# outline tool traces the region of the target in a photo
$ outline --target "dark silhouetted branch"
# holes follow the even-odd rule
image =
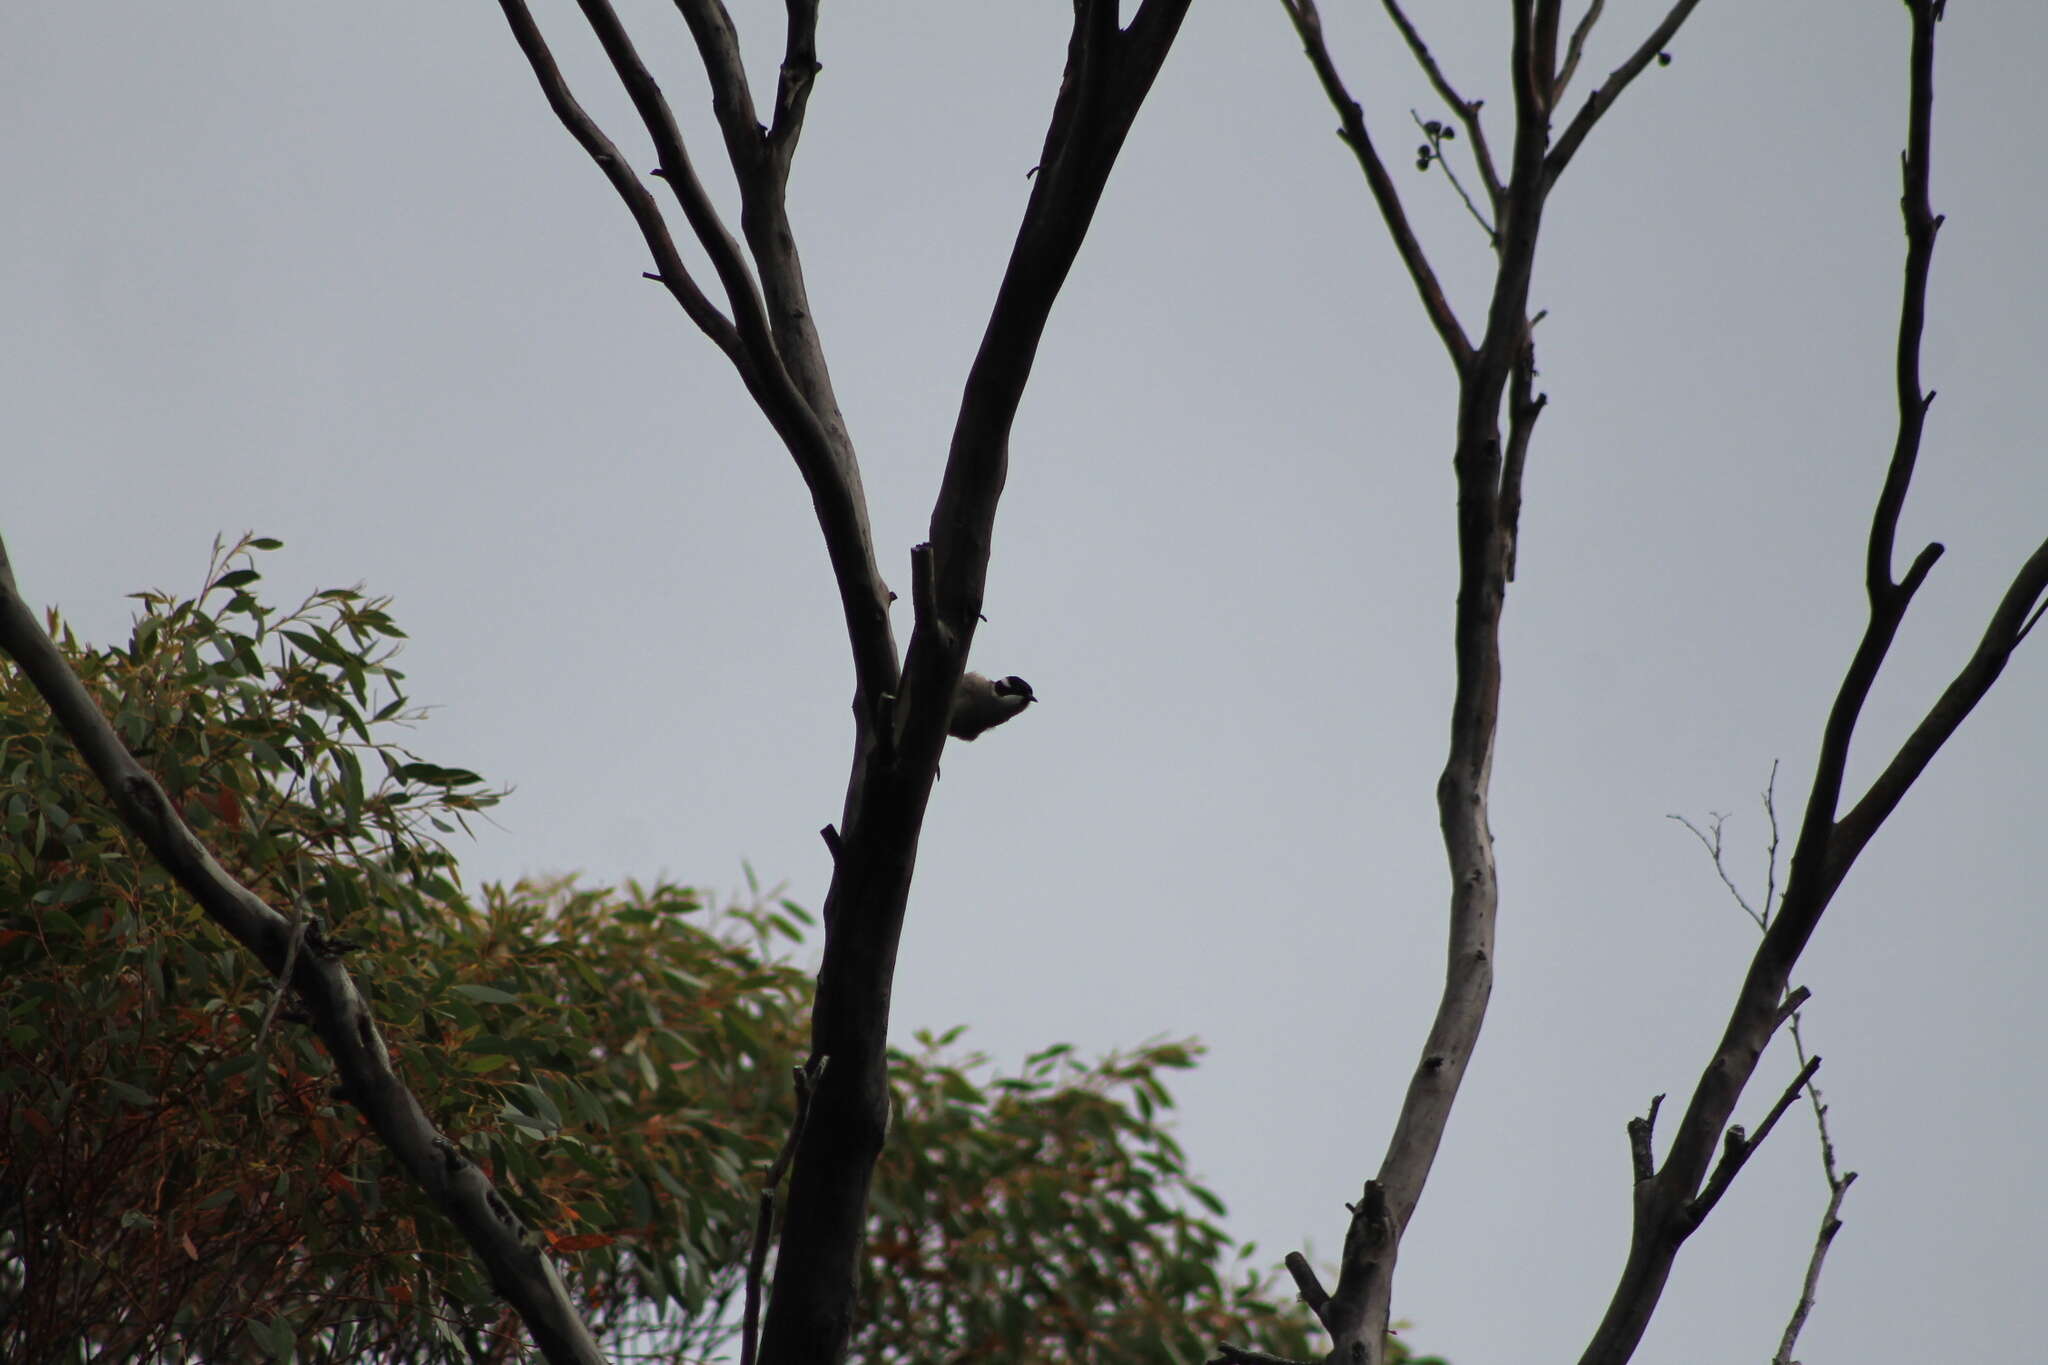
[[[1789,1033],[1815,1121],[1823,1170],[1829,1196],[1803,1278],[1800,1292],[1772,1365],[1796,1365],[1792,1357],[1798,1336],[1815,1303],[1819,1278],[1829,1247],[1842,1226],[1840,1210],[1855,1173],[1841,1174],[1827,1119],[1828,1108],[1811,1077],[1810,1057],[1804,1040],[1801,1008],[1810,995],[1804,986],[1789,993],[1778,1009],[1779,1022],[1789,1023]],[[1682,816],[1670,816],[1688,829],[1708,853],[1718,877],[1736,904],[1763,932],[1768,932],[1775,907],[1781,833],[1775,806],[1775,780],[1778,766],[1775,761],[1761,799],[1767,819],[1769,835],[1766,851],[1766,886],[1758,908],[1746,897],[1727,866],[1723,837],[1724,817],[1715,813],[1704,830]]]
[[[1417,112],[1411,109],[1411,119],[1428,140],[1426,153],[1420,164],[1425,168],[1432,163],[1438,166],[1454,189],[1469,214],[1487,235],[1490,244],[1498,249],[1499,237],[1494,225],[1479,208],[1459,178],[1451,161],[1446,158],[1441,149],[1443,141],[1456,131],[1436,121],[1424,121]]]
[[[1660,1093],[1652,1098],[1645,1115],[1630,1119],[1626,1127],[1629,1143],[1633,1180],[1639,1188],[1655,1177],[1654,1142],[1655,1122],[1665,1096]]]
[[[1304,1255],[1298,1252],[1289,1252],[1284,1259],[1285,1267],[1296,1285],[1301,1300],[1320,1321],[1324,1320],[1330,1297]]]
[[[1965,667],[1880,773],[1862,800],[1838,821],[1836,817],[1851,742],[1863,706],[1912,598],[1940,553],[1938,545],[1925,546],[1899,581],[1891,580],[1892,541],[1921,441],[1927,404],[1919,389],[1919,344],[1933,239],[1940,222],[1928,206],[1935,27],[1942,8],[1938,0],[1908,0],[1913,32],[1909,72],[1909,122],[1902,206],[1909,240],[1898,366],[1899,431],[1873,515],[1866,567],[1867,624],[1827,718],[1812,788],[1795,845],[1784,895],[1753,959],[1715,1053],[1701,1074],[1644,1211],[1639,1208],[1628,1258],[1608,1310],[1582,1358],[1582,1365],[1619,1365],[1629,1359],[1661,1295],[1676,1253],[1695,1225],[1699,1194],[1718,1140],[1772,1033],[1797,1005],[1786,996],[1790,973],[1855,859],[1931,758],[1991,686],[2010,656],[2048,584],[2048,543],[2043,544],[2020,570]]]
[[[657,203],[616,146],[573,96],[524,0],[500,0],[502,11],[549,104],[565,128],[593,160],[625,204],[653,254],[658,268],[647,276],[667,287],[688,316],[744,374],[750,366],[733,323],[702,294],[679,255]]]
[[[1570,36],[1564,61],[1552,85],[1551,101],[1553,106],[1561,99],[1581,60],[1585,43],[1603,11],[1605,0],[1593,0]]]
[[[1793,1081],[1782,1094],[1752,1138],[1739,1126],[1731,1127],[1725,1135],[1722,1156],[1702,1191],[1693,1201],[1687,1216],[1695,1226],[1704,1220],[1719,1201],[1749,1158],[1767,1137],[1784,1113],[1799,1096],[1821,1065],[1821,1057],[1815,1056],[1806,1061]],[[1787,1008],[1780,1017],[1789,1017],[1793,1010]]]
[[[1472,348],[1408,220],[1397,189],[1371,139],[1359,104],[1350,94],[1334,64],[1324,39],[1320,15],[1314,0],[1280,0],[1301,39],[1310,62],[1340,120],[1340,137],[1353,151],[1400,256],[1422,300],[1426,312],[1455,366],[1461,373],[1472,358]]]
[[[812,1053],[833,1058],[817,1089],[793,1165],[775,1278],[760,1344],[764,1365],[838,1365],[849,1338],[869,1185],[887,1125],[886,1051],[893,973],[922,822],[939,761],[953,698],[980,618],[996,509],[1006,479],[1009,434],[1048,318],[1087,231],[1117,155],[1185,16],[1188,0],[1147,0],[1121,29],[1115,0],[1081,0],[1075,10],[1064,73],[1022,224],[965,387],[928,536],[929,590],[921,564],[915,571],[916,618],[892,707],[897,740],[882,762],[857,762],[824,915],[828,928],[812,1020]]]
[[[1644,42],[1592,92],[1548,154],[1546,165],[1549,178],[1554,182],[1599,120],[1612,106],[1629,84],[1654,60],[1659,58],[1697,4],[1699,0],[1678,0]]]
[[[1481,118],[1482,101],[1464,100],[1450,83],[1420,34],[1396,0],[1383,0],[1384,7],[1410,49],[1411,53],[1440,97],[1448,104],[1466,131],[1477,171],[1494,212],[1498,213],[1504,191],[1488,143]]]
[[[658,268],[650,277],[664,284],[726,355],[797,465],[810,492],[836,580],[855,666],[858,715],[872,718],[882,697],[894,693],[899,661],[888,617],[889,592],[878,570],[858,465],[827,381],[781,205],[782,189],[805,101],[792,81],[782,139],[771,149],[736,153],[736,139],[727,137],[750,223],[765,223],[774,248],[757,261],[767,286],[765,302],[738,244],[724,226],[700,182],[662,91],[608,0],[578,1],[656,148],[660,179],[669,185],[720,280],[734,315],[730,321],[705,299],[680,259],[652,196],[573,97],[523,0],[499,2],[557,117],[604,171],[655,252]],[[699,46],[725,109],[738,99],[752,118],[743,78],[733,83],[717,32],[730,35],[729,18]],[[816,11],[799,4],[792,7],[791,50],[815,63],[814,35],[799,22]]]
[[[787,23],[784,57],[779,69],[773,120],[768,136],[784,162],[784,175],[801,129],[814,79],[821,67],[816,54],[816,29],[818,17],[818,0],[786,0]]]

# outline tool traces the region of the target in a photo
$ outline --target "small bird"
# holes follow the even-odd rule
[[[1003,723],[1021,712],[1036,699],[1030,684],[1020,677],[1013,675],[993,680],[973,671],[963,675],[955,693],[948,732],[954,738],[971,741],[985,731]]]

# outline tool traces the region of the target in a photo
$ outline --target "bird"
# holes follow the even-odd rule
[[[993,680],[981,674],[969,671],[963,675],[955,692],[948,731],[953,738],[971,741],[987,730],[1003,723],[1021,712],[1037,699],[1029,683],[1020,677],[1012,675]]]

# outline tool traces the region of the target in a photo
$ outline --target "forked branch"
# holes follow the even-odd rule
[[[1592,0],[1570,37],[1564,61],[1552,86],[1552,105],[1561,99],[1579,65],[1587,39],[1603,12],[1604,0]]]
[[[742,200],[753,265],[726,228],[700,181],[665,97],[609,0],[578,0],[655,147],[659,170],[721,282],[731,319],[708,302],[682,262],[655,200],[610,139],[574,98],[524,0],[499,0],[502,10],[552,109],[622,198],[654,253],[658,269],[649,276],[665,285],[727,357],[796,464],[809,490],[835,575],[855,668],[858,714],[869,718],[896,689],[898,657],[888,618],[889,592],[877,566],[858,465],[832,395],[781,198],[815,67],[815,5],[792,4],[783,79],[778,89],[778,132],[768,137],[752,124],[752,102],[738,64],[736,41],[722,7],[682,1],[710,78]],[[740,118],[753,130],[746,139],[733,133]]]
[[[1310,64],[1340,120],[1339,135],[1354,154],[1403,263],[1452,362],[1461,373],[1470,362],[1474,351],[1409,221],[1396,186],[1371,139],[1360,104],[1351,95],[1329,53],[1316,0],[1280,0],[1302,42]],[[1483,144],[1483,134],[1473,133],[1475,151]],[[1472,123],[1478,122],[1474,105]],[[1459,101],[1454,108],[1467,107]]]
[[[777,1269],[760,1350],[765,1365],[836,1365],[846,1350],[873,1164],[887,1126],[886,1050],[892,982],[920,829],[946,734],[953,696],[979,621],[997,506],[1007,476],[1008,438],[1048,317],[1084,238],[1122,144],[1184,18],[1189,0],[1148,0],[1121,29],[1115,0],[1081,0],[1075,11],[1065,70],[1022,224],[965,387],[927,541],[914,555],[915,623],[888,723],[895,728],[883,762],[857,763],[824,916],[828,928],[812,1025],[812,1052],[832,1057],[831,1071],[820,1080],[795,1157]]]
[[[657,271],[648,276],[668,288],[686,314],[745,376],[752,368],[734,324],[702,293],[682,260],[657,203],[614,142],[576,100],[524,0],[500,0],[515,40],[529,63],[553,113],[603,173],[627,207],[655,259]]]
[[[1872,520],[1866,569],[1868,621],[1826,721],[1812,789],[1797,839],[1785,892],[1743,983],[1721,1040],[1697,1084],[1663,1166],[1639,1207],[1630,1253],[1608,1310],[1582,1358],[1582,1365],[1619,1365],[1629,1359],[1651,1315],[1679,1248],[1691,1231],[1715,1146],[1784,1011],[1789,974],[1856,858],[1936,752],[1990,688],[2018,645],[2048,586],[2048,541],[2033,553],[2009,587],[1976,651],[1849,814],[1836,819],[1851,742],[1866,699],[1913,597],[1938,556],[1939,546],[1926,546],[1897,582],[1891,576],[1893,538],[1922,440],[1927,403],[1919,388],[1919,347],[1934,236],[1940,221],[1928,206],[1935,34],[1941,0],[1908,0],[1913,32],[1909,65],[1909,121],[1902,206],[1909,241],[1897,356],[1899,429]]]
[[[1482,100],[1465,100],[1451,84],[1420,34],[1396,0],[1383,0],[1384,7],[1434,89],[1452,110],[1467,133],[1474,161],[1494,215],[1499,216],[1504,190],[1486,136],[1481,116]]]
[[[1698,0],[1678,0],[1644,42],[1593,91],[1549,153],[1547,163],[1549,178],[1554,182],[1601,118],[1611,109],[1622,93],[1654,60],[1669,59],[1665,49],[1698,4]],[[1552,88],[1562,94],[1563,84],[1561,80]],[[1583,26],[1592,22],[1590,16]]]

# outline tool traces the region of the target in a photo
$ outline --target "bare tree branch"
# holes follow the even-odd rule
[[[1532,318],[1522,346],[1513,360],[1508,394],[1509,436],[1502,469],[1499,519],[1503,544],[1504,581],[1512,582],[1515,575],[1523,481],[1528,451],[1536,422],[1547,404],[1547,396],[1534,391],[1535,368],[1533,330],[1542,314]]]
[[[1585,104],[1550,151],[1547,162],[1549,179],[1555,181],[1598,121],[1613,105],[1625,88],[1653,61],[1664,55],[1665,48],[1696,6],[1699,0],[1679,0],[1632,55],[1611,73],[1605,82],[1590,93]],[[1561,84],[1555,88],[1561,94]]]
[[[1533,9],[1530,60],[1533,91],[1538,95],[1546,116],[1554,104],[1556,80],[1558,39],[1562,5],[1561,0],[1535,0]]]
[[[1928,205],[1935,26],[1942,8],[1940,0],[1907,0],[1912,17],[1908,140],[1903,207],[1909,243],[1900,330],[1899,433],[1874,513],[1865,574],[1870,616],[1826,722],[1816,772],[1782,900],[1754,957],[1716,1051],[1700,1077],[1670,1151],[1636,1218],[1629,1255],[1607,1313],[1582,1357],[1582,1365],[1621,1365],[1632,1353],[1657,1303],[1679,1247],[1695,1225],[1691,1215],[1715,1145],[1775,1028],[1786,1018],[1789,974],[1855,859],[1927,763],[1988,689],[2017,645],[2029,614],[2048,587],[2048,542],[2035,552],[2013,581],[1975,654],[1850,813],[1837,822],[1835,815],[1853,734],[1861,711],[1910,601],[1941,550],[1926,546],[1898,583],[1890,578],[1892,541],[1923,431],[1926,402],[1918,388],[1918,347],[1936,219]]]
[[[1725,1133],[1722,1157],[1699,1195],[1693,1200],[1687,1216],[1696,1225],[1705,1219],[1722,1197],[1743,1166],[1811,1080],[1821,1064],[1821,1057],[1814,1056],[1804,1062],[1800,1071],[1771,1109],[1753,1137],[1748,1137],[1740,1126],[1732,1127]],[[1795,1010],[1788,1008],[1781,1011],[1781,1017],[1790,1017]]]
[[[1148,0],[1121,30],[1115,0],[1082,0],[1076,7],[1065,71],[1020,231],[965,387],[923,557],[932,564],[931,604],[918,612],[889,721],[895,728],[886,763],[857,763],[824,915],[827,933],[813,1016],[812,1052],[833,1058],[798,1146],[761,1351],[766,1365],[834,1365],[846,1351],[870,1178],[887,1127],[886,1050],[892,978],[920,830],[943,744],[952,701],[980,617],[996,509],[1006,478],[1009,433],[1050,312],[1083,240],[1122,144],[1185,16],[1188,0]]]
[[[1839,1214],[1849,1187],[1857,1178],[1857,1172],[1841,1173],[1827,1120],[1829,1110],[1819,1089],[1809,1080],[1806,1091],[1815,1120],[1823,1171],[1830,1195],[1819,1225],[1803,1278],[1799,1296],[1771,1365],[1797,1365],[1792,1356],[1799,1335],[1817,1299],[1817,1287],[1827,1253],[1843,1225]],[[1796,1008],[1791,1012],[1789,1032],[1795,1051],[1795,1057],[1803,1067],[1808,1059],[1800,1014]],[[1773,815],[1773,852],[1776,844],[1775,819]]]
[[[1592,0],[1570,37],[1564,61],[1552,86],[1551,100],[1553,108],[1562,97],[1581,60],[1584,45],[1602,13],[1605,0]]]
[[[1837,1180],[1830,1171],[1831,1196],[1821,1222],[1802,1283],[1801,1294],[1782,1336],[1778,1351],[1773,1356],[1772,1365],[1798,1365],[1792,1356],[1799,1335],[1817,1299],[1817,1287],[1827,1253],[1843,1224],[1838,1214],[1849,1187],[1857,1178],[1857,1173],[1851,1171]],[[1815,1094],[1816,1110],[1824,1110]]]
[[[757,368],[774,369],[776,356],[768,328],[765,309],[740,248],[720,218],[697,175],[663,91],[644,62],[609,0],[576,0],[655,146],[661,179],[669,186],[719,278],[742,341]]]
[[[558,118],[600,166],[643,230],[660,266],[656,275],[729,358],[752,397],[789,450],[810,492],[836,578],[858,682],[855,710],[864,718],[872,718],[896,690],[898,657],[887,611],[890,596],[877,564],[856,460],[825,378],[821,353],[809,328],[784,325],[785,349],[769,314],[783,322],[808,312],[785,220],[780,220],[780,187],[794,145],[802,102],[792,89],[789,122],[768,170],[735,166],[757,207],[765,197],[776,208],[764,218],[785,228],[762,271],[769,281],[769,304],[764,304],[737,244],[729,235],[699,181],[663,94],[607,0],[578,0],[656,146],[660,177],[671,186],[697,238],[712,259],[738,322],[726,321],[692,283],[653,200],[612,144],[574,100],[523,0],[499,1]],[[790,44],[799,55],[812,49],[809,33],[792,29]],[[814,11],[797,4],[792,11],[792,25]]]
[[[1811,1058],[1804,1041],[1801,1008],[1809,994],[1803,986],[1790,993],[1779,1008],[1780,1019],[1788,1022],[1795,1058],[1807,1080],[1804,1088],[1814,1116],[1825,1181],[1830,1193],[1802,1281],[1801,1291],[1773,1360],[1773,1365],[1796,1365],[1792,1358],[1798,1336],[1816,1301],[1817,1286],[1825,1257],[1842,1224],[1839,1214],[1849,1185],[1857,1178],[1855,1172],[1841,1175],[1827,1119],[1828,1108],[1811,1077]],[[1724,816],[1712,815],[1706,832],[1681,816],[1669,816],[1685,826],[1706,849],[1719,878],[1740,909],[1764,932],[1768,932],[1775,905],[1781,834],[1775,806],[1775,781],[1778,765],[1774,760],[1769,781],[1761,795],[1769,832],[1766,848],[1766,885],[1760,909],[1750,903],[1727,868],[1723,840]]]
[[[215,923],[250,950],[274,976],[286,973],[335,1064],[339,1096],[358,1108],[386,1148],[467,1241],[499,1294],[523,1318],[539,1350],[554,1365],[602,1365],[603,1357],[550,1260],[480,1167],[438,1130],[397,1073],[367,1002],[314,920],[304,917],[295,924],[227,872],[193,832],[154,778],[140,766],[21,596],[4,545],[0,542],[0,649],[24,672],[101,784],[123,824]]]
[[[779,69],[773,121],[768,138],[779,150],[786,178],[788,164],[800,133],[807,104],[816,74],[820,70],[815,43],[819,0],[786,0],[787,22],[784,58]]]
[[[1486,809],[1498,700],[1500,611],[1512,568],[1529,432],[1544,403],[1535,390],[1528,292],[1547,193],[1607,108],[1677,32],[1697,0],[1677,0],[1638,50],[1596,91],[1553,146],[1549,137],[1551,106],[1574,70],[1601,7],[1597,0],[1575,28],[1562,68],[1558,62],[1560,0],[1516,0],[1510,67],[1515,99],[1515,145],[1495,220],[1499,259],[1484,335],[1471,347],[1452,318],[1325,46],[1314,0],[1283,0],[1429,312],[1460,368],[1457,450],[1460,568],[1451,754],[1438,787],[1439,809],[1452,876],[1450,952],[1442,1000],[1369,1200],[1354,1211],[1342,1276],[1322,1314],[1334,1338],[1333,1358],[1374,1365],[1382,1359],[1393,1260],[1431,1165],[1486,1008],[1498,898]],[[1840,778],[1856,716],[1906,607],[1940,550],[1924,549],[1899,584],[1872,571],[1872,618],[1827,726],[1814,792],[1778,920],[1754,911],[1766,932],[1721,1044],[1698,1084],[1660,1170],[1652,1160],[1652,1115],[1629,1125],[1636,1192],[1631,1252],[1611,1307],[1584,1356],[1585,1365],[1620,1365],[1632,1352],[1663,1288],[1678,1247],[1734,1179],[1755,1144],[1727,1123],[1765,1045],[1805,996],[1786,990],[1791,967],[1854,852],[2004,665],[2048,589],[2048,544],[2017,578],[1977,655],[1851,816],[1835,826]],[[1919,324],[1935,218],[1923,206],[1934,0],[1912,0],[1916,29],[1914,133],[1908,153],[1909,270],[1901,340],[1901,435],[1873,521],[1871,563],[1885,565],[1926,408],[1916,389]],[[1420,63],[1456,109],[1475,107],[1456,97],[1397,4],[1388,5]],[[1770,1114],[1766,1131],[1797,1095],[1795,1087]],[[1708,1166],[1726,1134],[1722,1161],[1710,1178]],[[1500,434],[1502,402],[1507,406],[1507,441]]]
[[[835,868],[824,906],[826,940],[813,1015],[812,1056],[834,1061],[814,1088],[796,1145],[780,1254],[759,1351],[769,1365],[834,1365],[846,1351],[869,1182],[887,1123],[885,1051],[893,970],[920,830],[957,684],[979,619],[996,505],[1006,476],[1008,433],[1049,312],[1078,250],[1124,138],[1179,28],[1188,0],[1148,0],[1121,30],[1115,0],[1079,0],[1067,64],[1025,219],[967,384],[928,543],[917,550],[917,620],[901,671],[886,612],[892,598],[876,569],[857,462],[832,393],[784,204],[787,176],[816,70],[816,0],[786,0],[788,25],[771,129],[760,128],[731,18],[719,0],[676,0],[698,50],[742,201],[742,228],[761,289],[698,181],[669,108],[608,0],[578,0],[656,146],[661,170],[725,286],[738,342],[727,351],[808,481],[838,579],[856,664],[856,744],[841,824],[824,830]],[[530,56],[545,51],[519,0],[501,0]],[[571,105],[551,62],[534,62],[558,114]],[[637,183],[620,189],[637,206]],[[589,148],[589,129],[570,124]]]
[[[1498,250],[1499,236],[1494,225],[1479,208],[1463,185],[1452,164],[1441,152],[1442,142],[1455,131],[1437,121],[1424,121],[1416,111],[1411,109],[1411,119],[1428,140],[1421,163],[1424,170],[1432,162],[1439,166],[1473,219],[1487,235],[1490,244]]]
[[[1289,1252],[1284,1259],[1285,1267],[1296,1285],[1301,1300],[1327,1329],[1326,1313],[1330,1297],[1304,1255],[1298,1252]]]
[[[588,153],[627,206],[655,258],[658,272],[649,276],[666,286],[690,318],[746,376],[751,367],[735,327],[699,290],[678,252],[658,206],[618,148],[573,96],[524,0],[499,0],[516,41],[531,66],[549,104],[566,129]]]
[[[1626,1127],[1630,1149],[1632,1172],[1635,1184],[1640,1188],[1654,1178],[1655,1168],[1653,1143],[1655,1122],[1666,1095],[1654,1095],[1645,1115],[1630,1119]]]
[[[1351,97],[1328,52],[1315,0],[1280,0],[1303,43],[1308,58],[1340,120],[1340,138],[1352,149],[1401,257],[1422,300],[1425,310],[1455,366],[1462,374],[1474,352],[1406,216],[1397,189],[1372,142],[1359,103]]]
[[[1498,213],[1504,191],[1490,151],[1481,118],[1482,101],[1463,99],[1450,83],[1420,34],[1396,0],[1383,0],[1384,7],[1435,90],[1449,106],[1467,132],[1474,161],[1492,208]]]
[[[1823,879],[1829,893],[1838,886],[1859,854],[1935,755],[1990,689],[2025,636],[2029,615],[2048,593],[2048,540],[2043,540],[2016,575],[1972,655],[1854,807],[1842,817],[1828,846]]]
[[[813,75],[818,68],[815,50],[815,5],[791,8],[786,55],[778,88],[777,130],[772,134],[759,124],[744,71],[737,34],[721,0],[675,0],[691,32],[713,92],[713,106],[741,194],[741,223],[766,299],[766,316],[777,354],[798,390],[829,434],[844,478],[858,487],[859,472],[832,386],[810,306],[786,204],[787,180]]]
[[[1362,115],[1341,81],[1326,49],[1313,0],[1283,0],[1372,189],[1374,198],[1460,372],[1454,460],[1460,576],[1453,633],[1456,674],[1447,758],[1437,786],[1437,802],[1451,884],[1446,972],[1440,1001],[1378,1171],[1352,1215],[1337,1284],[1321,1317],[1334,1342],[1331,1357],[1360,1365],[1381,1365],[1387,1349],[1393,1274],[1401,1237],[1420,1200],[1484,1021],[1492,980],[1498,888],[1488,815],[1491,769],[1498,723],[1501,615],[1512,567],[1529,438],[1544,401],[1535,393],[1529,291],[1543,207],[1550,184],[1543,162],[1550,129],[1543,92],[1555,55],[1536,56],[1531,47],[1545,33],[1554,45],[1554,3],[1540,14],[1525,0],[1515,5],[1515,138],[1508,179],[1497,201],[1495,244],[1498,259],[1483,338],[1473,348],[1446,305],[1365,132]]]

